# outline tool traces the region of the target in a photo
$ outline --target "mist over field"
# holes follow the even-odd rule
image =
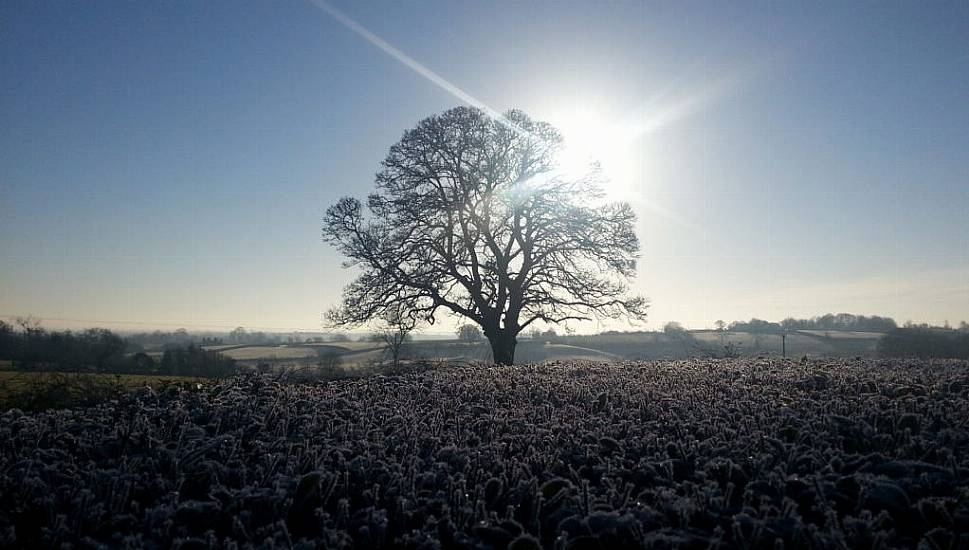
[[[784,549],[969,549],[969,55],[969,3],[808,3],[420,2],[40,3],[15,0],[0,4],[0,402],[0,548],[37,548]]]

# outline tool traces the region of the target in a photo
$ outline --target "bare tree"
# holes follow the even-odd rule
[[[25,339],[29,339],[38,334],[43,333],[42,323],[40,319],[30,315],[26,316],[19,316],[15,318],[15,323],[20,327]]]
[[[723,344],[725,340],[726,327],[727,327],[726,323],[722,320],[717,320],[714,324],[715,330],[717,333],[721,344]]]
[[[345,197],[326,211],[322,236],[349,259],[344,266],[362,268],[362,274],[345,289],[341,305],[327,313],[332,323],[344,325],[363,324],[406,302],[412,314],[432,324],[441,310],[468,318],[480,326],[491,345],[495,363],[513,364],[518,334],[535,322],[559,323],[597,318],[643,318],[646,310],[645,299],[627,294],[627,281],[634,275],[639,243],[634,231],[635,215],[627,202],[605,203],[597,165],[578,178],[558,174],[556,160],[562,141],[559,133],[547,123],[534,121],[520,111],[510,111],[498,120],[475,108],[459,107],[425,119],[392,146],[376,178],[376,190],[367,200],[368,217],[360,200]]]
[[[420,318],[414,314],[415,309],[405,301],[397,301],[394,306],[381,314],[375,335],[385,346],[387,351],[390,355],[394,367],[399,366],[402,351],[412,332],[420,322]]]

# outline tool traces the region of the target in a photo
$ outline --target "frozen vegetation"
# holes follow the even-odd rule
[[[148,547],[561,548],[966,548],[969,542],[969,363],[888,360],[788,361],[744,360],[452,368],[392,377],[381,376],[308,385],[281,385],[264,376],[237,377],[202,387],[143,389],[119,400],[88,408],[27,414],[11,409],[0,417],[0,546]]]

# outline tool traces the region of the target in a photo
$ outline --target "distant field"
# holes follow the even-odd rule
[[[342,341],[338,342],[286,344],[263,346],[213,346],[205,348],[215,351],[219,351],[224,355],[240,361],[257,361],[262,360],[269,361],[296,360],[316,357],[320,352],[331,351],[339,355],[353,355],[382,348],[382,344],[375,342],[365,342]]]
[[[242,345],[236,344],[229,344],[226,345],[203,346],[203,349],[210,351],[223,351],[235,348],[246,347]]]
[[[689,338],[683,340],[657,332],[641,333],[563,336],[546,340],[522,338],[519,342],[516,357],[520,362],[535,362],[571,360],[591,360],[612,361],[620,359],[636,360],[660,358],[680,358],[715,354],[727,344],[732,344],[744,355],[781,355],[783,347],[780,335],[717,331],[689,331]],[[269,345],[239,345],[206,347],[251,366],[263,362],[279,365],[303,364],[329,352],[338,356],[342,366],[346,368],[381,362],[387,359],[382,343],[369,341],[340,341],[336,342]],[[880,332],[819,331],[791,331],[786,338],[787,356],[838,357],[873,356]],[[406,358],[463,361],[490,361],[490,348],[485,340],[471,346],[452,340],[417,340],[406,345],[404,354]]]
[[[882,337],[885,333],[876,332],[854,331],[808,330],[801,330],[797,332],[806,334],[825,337],[835,339],[877,339]]]
[[[179,376],[161,376],[122,374],[118,375],[112,374],[84,374],[40,372],[0,372],[0,401],[10,393],[21,389],[30,384],[49,378],[53,375],[93,377],[96,381],[113,382],[118,381],[127,388],[132,389],[148,386],[156,387],[166,383],[200,383],[204,381],[211,382],[211,380],[202,378]]]
[[[269,360],[292,359],[300,359],[314,357],[318,354],[315,349],[304,347],[270,346],[251,346],[247,347],[237,348],[222,352],[226,356],[238,360]]]
[[[377,347],[381,345],[379,342],[365,341],[335,341],[333,342],[306,344],[300,344],[300,345],[312,347],[329,347],[342,348],[349,351],[355,351]]]

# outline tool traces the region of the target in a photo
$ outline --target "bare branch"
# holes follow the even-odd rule
[[[327,314],[334,324],[362,324],[406,306],[409,318],[433,323],[440,307],[480,324],[498,356],[498,346],[511,347],[512,353],[501,360],[511,362],[516,334],[535,321],[550,323],[597,318],[644,317],[646,300],[627,294],[627,283],[634,275],[640,245],[634,232],[635,216],[628,203],[604,203],[600,172],[595,165],[585,177],[567,180],[556,173],[556,157],[562,141],[558,132],[546,123],[534,121],[518,110],[505,114],[521,131],[513,131],[476,108],[460,107],[423,120],[392,147],[376,177],[376,192],[367,197],[368,216],[359,200],[345,197],[326,211],[322,237],[348,258],[344,265],[363,271],[345,290],[341,305]]]

